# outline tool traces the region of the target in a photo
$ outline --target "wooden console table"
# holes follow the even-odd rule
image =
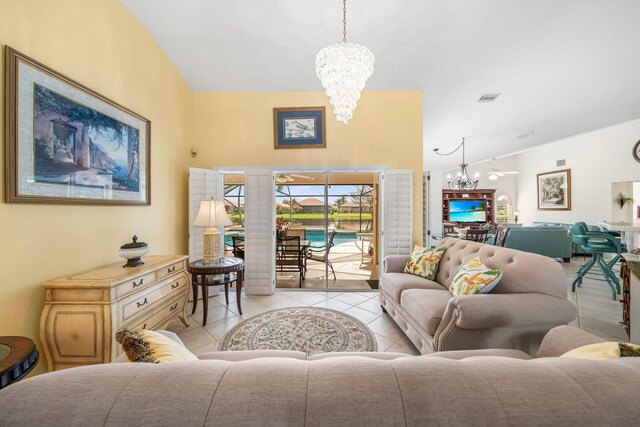
[[[188,290],[189,278],[186,268],[188,256],[143,256],[144,265],[123,269],[123,261],[43,283],[45,294],[45,304],[41,315],[40,336],[49,371],[91,364],[109,363],[121,353],[120,345],[115,341],[115,333],[122,327],[152,329],[163,329],[176,315],[188,326],[185,308]]]

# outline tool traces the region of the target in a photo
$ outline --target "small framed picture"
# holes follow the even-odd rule
[[[538,210],[571,210],[571,169],[567,169],[556,171],[537,174]]]
[[[325,106],[321,107],[311,107],[273,108],[274,125],[274,149],[280,149],[309,148],[326,148]]]

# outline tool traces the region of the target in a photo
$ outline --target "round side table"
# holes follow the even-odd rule
[[[9,385],[22,379],[30,372],[34,369],[37,364],[39,355],[34,342],[30,339],[25,337],[11,336],[0,337],[0,389],[7,387]]]
[[[203,304],[203,326],[206,325],[208,312],[208,287],[224,285],[225,295],[226,304],[229,305],[228,290],[229,283],[236,282],[236,297],[239,314],[242,315],[241,304],[241,291],[243,279],[244,266],[244,262],[241,258],[229,257],[223,257],[215,260],[200,260],[190,263],[187,268],[192,277],[193,305],[192,314],[196,312],[198,296],[198,286],[202,286]]]

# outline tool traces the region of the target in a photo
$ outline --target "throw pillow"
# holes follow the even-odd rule
[[[416,244],[403,272],[420,276],[433,281],[435,278],[440,261],[446,249],[445,247],[431,248],[427,248],[417,245]]]
[[[640,345],[636,345],[632,344],[615,342],[603,342],[584,346],[568,351],[559,357],[593,360],[604,360],[621,357],[640,357]]]
[[[503,276],[503,269],[492,269],[484,265],[481,261],[479,257],[474,257],[463,266],[454,278],[450,286],[450,292],[455,296],[470,295],[482,293],[489,293],[497,284]]]
[[[164,363],[182,361],[199,360],[196,356],[180,344],[165,336],[156,332],[147,330],[136,330],[124,328],[116,333],[116,341],[121,344],[129,362]]]

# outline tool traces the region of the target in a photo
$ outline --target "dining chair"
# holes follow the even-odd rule
[[[456,224],[450,223],[444,223],[442,224],[443,228],[443,237],[446,237],[451,235],[455,235],[459,234],[455,231]]]
[[[280,272],[299,272],[299,288],[302,284],[302,280],[304,280],[304,255],[301,249],[300,236],[289,236],[277,239],[276,256],[276,270]]]
[[[475,242],[486,243],[488,236],[488,230],[484,229],[469,229],[466,233],[466,240],[475,241]]]
[[[333,230],[329,235],[327,244],[321,246],[311,247],[307,250],[306,255],[307,260],[310,260],[328,264],[333,274],[334,280],[336,279],[336,276],[334,268],[329,258],[330,250],[334,245],[333,241],[337,231]]]
[[[498,226],[494,236],[494,239],[493,246],[504,247],[506,242],[507,237],[510,230],[510,228],[508,227]]]
[[[591,254],[591,258],[578,269],[576,273],[576,278],[572,284],[572,292],[576,292],[576,286],[580,287],[584,278],[595,265],[597,265],[604,279],[591,277],[593,280],[604,281],[608,284],[612,292],[612,300],[616,300],[621,291],[619,280],[613,269],[616,263],[620,258],[622,253],[627,252],[626,246],[617,238],[608,233],[588,230],[585,223],[576,223],[570,227],[573,244],[581,248],[584,253]],[[608,262],[603,258],[604,254],[613,254],[612,260]]]

